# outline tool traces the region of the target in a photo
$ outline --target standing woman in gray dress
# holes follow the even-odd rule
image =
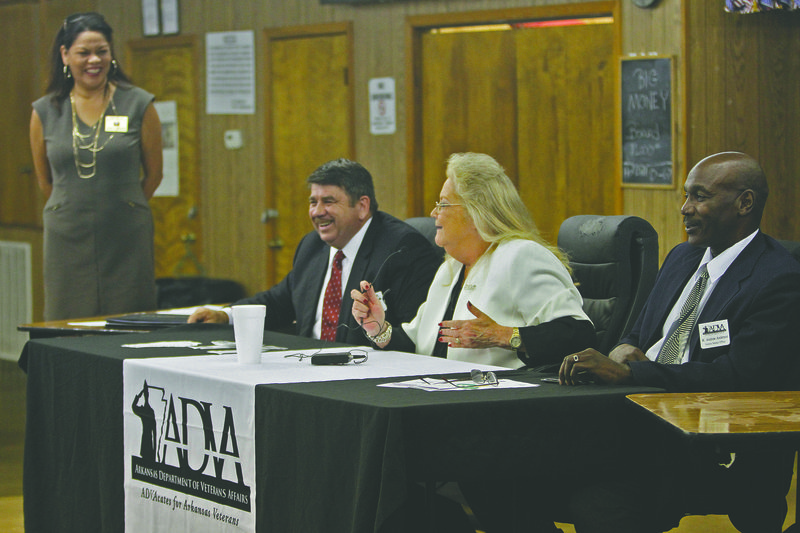
[[[56,36],[52,49],[50,79],[46,95],[34,102],[30,126],[30,139],[38,185],[47,198],[43,213],[44,247],[45,321],[156,309],[156,289],[154,277],[153,222],[148,202],[162,179],[161,125],[153,104],[154,96],[132,85],[114,58],[111,27],[99,13],[77,13],[66,18]]]

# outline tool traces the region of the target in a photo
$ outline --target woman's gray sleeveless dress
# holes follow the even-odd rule
[[[34,102],[33,106],[42,122],[47,155],[53,180],[53,191],[44,208],[44,254],[45,320],[53,320],[150,310],[156,309],[156,289],[154,277],[153,222],[151,211],[141,188],[141,129],[144,112],[154,96],[137,87],[118,87],[101,121],[97,147],[104,147],[96,153],[96,173],[90,178],[79,178],[74,156],[71,106],[69,97],[56,108],[48,95]],[[105,131],[105,116],[127,116],[127,131],[110,133]],[[79,150],[80,162],[92,162],[91,151]],[[81,123],[80,133],[89,133],[90,127]],[[92,168],[81,168],[81,174],[90,175]]]

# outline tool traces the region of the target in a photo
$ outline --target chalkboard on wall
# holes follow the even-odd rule
[[[622,131],[622,186],[660,187],[665,188],[673,187],[673,143],[672,92],[671,88],[672,74],[672,63],[670,57],[649,57],[645,58],[626,58],[621,61],[621,85],[622,111],[621,115]]]

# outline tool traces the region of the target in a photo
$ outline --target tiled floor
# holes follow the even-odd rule
[[[0,531],[7,533],[23,533],[24,529],[22,507],[22,496],[15,496],[11,497],[0,497]]]
[[[23,533],[22,492],[22,469],[25,415],[25,375],[14,362],[0,360],[0,531],[7,533]]]
[[[22,470],[25,412],[25,374],[12,362],[0,360],[0,533],[23,533],[22,492]],[[684,518],[678,528],[673,529],[668,533],[737,533],[725,516],[694,516]],[[788,496],[789,510],[785,527],[794,523],[795,509],[795,481]],[[559,525],[565,533],[574,533],[574,528],[570,525]]]

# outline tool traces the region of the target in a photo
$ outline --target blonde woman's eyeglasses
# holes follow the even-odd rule
[[[438,212],[445,208],[457,206],[461,206],[463,204],[453,204],[445,202],[435,202],[435,206],[434,210]]]

